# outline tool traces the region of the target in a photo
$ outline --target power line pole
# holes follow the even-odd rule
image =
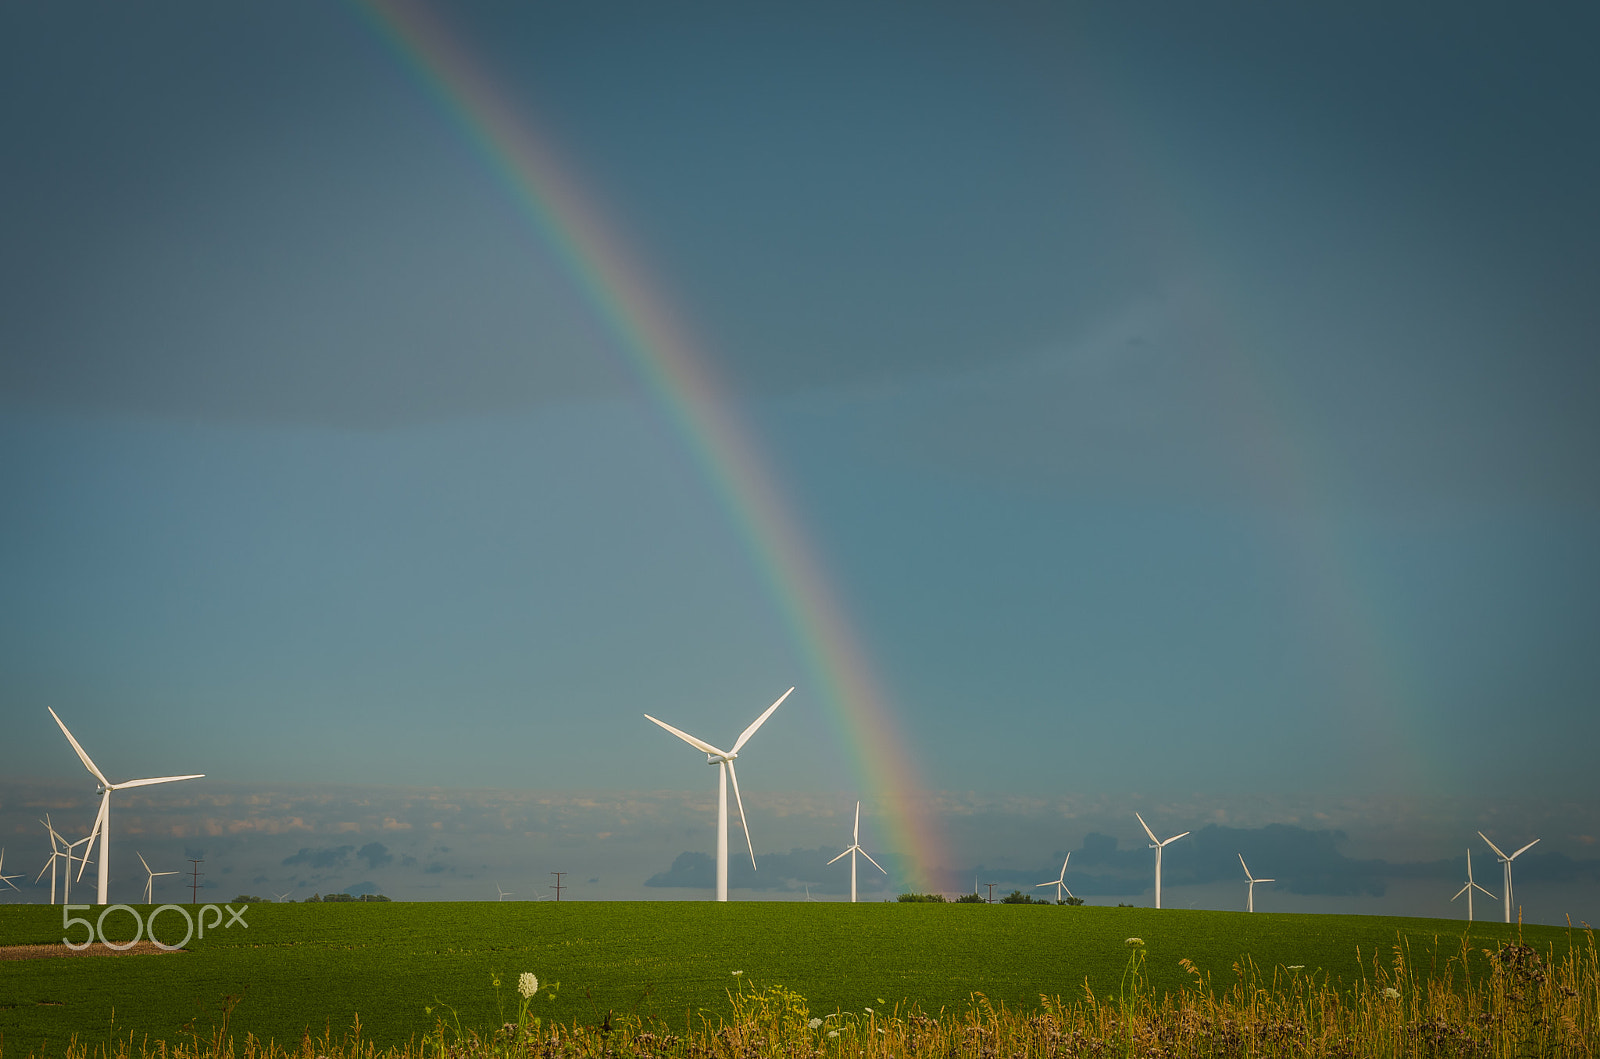
[[[199,872],[198,868],[199,864],[203,863],[203,860],[190,858],[193,867],[191,871],[192,879],[191,888],[192,892],[191,901],[192,904],[197,904],[197,895],[199,884],[198,879],[206,873]]]
[[[989,891],[987,903],[994,903],[993,896],[993,890],[998,884],[994,882],[983,884],[988,887]]]
[[[561,891],[566,888],[561,882],[561,878],[568,872],[551,872],[552,875],[556,876],[556,883],[554,887],[556,902],[559,902]]]

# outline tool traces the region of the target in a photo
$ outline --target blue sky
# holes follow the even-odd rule
[[[1093,9],[995,5],[768,9],[476,5],[444,17],[484,73],[546,130],[700,343],[827,572],[887,693],[952,850],[946,874],[1044,867],[1099,833],[1135,847],[1132,808],[1156,810],[1170,825],[1339,830],[1350,858],[1423,863],[1461,854],[1475,830],[1580,862],[1593,861],[1600,600],[1596,263],[1594,12],[1578,6],[1395,13],[1376,6]],[[193,791],[148,795],[173,857],[229,834],[242,878],[469,897],[485,872],[532,872],[556,855],[605,897],[696,896],[645,883],[711,843],[706,770],[639,715],[646,711],[712,740],[731,737],[787,686],[800,686],[740,760],[758,853],[838,846],[859,785],[769,586],[670,416],[618,357],[614,337],[450,116],[354,7],[168,5],[129,10],[53,4],[0,11],[0,493],[0,699],[4,845],[44,850],[31,818],[84,776],[44,709],[53,706],[113,777],[204,770]],[[460,826],[457,891],[393,836],[424,788],[589,805],[566,831],[523,814]],[[324,784],[389,792],[394,812],[309,814],[283,807]],[[250,789],[306,827],[235,824]],[[1544,905],[1548,918],[1593,906],[1594,869]],[[662,805],[656,831],[619,806]],[[299,876],[314,860],[350,873]],[[1345,898],[1303,894],[1308,911]]]

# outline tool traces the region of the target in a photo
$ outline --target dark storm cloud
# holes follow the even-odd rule
[[[358,850],[356,856],[360,859],[365,860],[370,868],[376,869],[394,861],[394,857],[382,843],[373,842],[365,845]]]
[[[350,845],[314,849],[302,848],[296,853],[282,860],[282,866],[295,866],[304,865],[316,870],[328,870],[342,867],[348,862],[355,847]]]
[[[815,849],[794,849],[786,854],[757,854],[758,868],[752,868],[747,859],[741,864],[737,856],[729,863],[729,888],[763,891],[795,891],[805,887],[817,894],[849,893],[849,864],[845,861],[828,864],[841,851],[836,848],[823,847]],[[712,888],[715,884],[715,862],[705,853],[686,851],[677,856],[668,870],[649,877],[643,885],[654,888]],[[897,885],[901,857],[875,854],[889,874],[882,874],[864,859],[858,862],[858,888],[863,891],[880,891]]]

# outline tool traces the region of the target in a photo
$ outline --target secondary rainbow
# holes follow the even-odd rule
[[[745,543],[810,670],[808,693],[818,698],[836,727],[869,805],[877,808],[889,849],[909,855],[909,869],[928,885],[929,873],[949,865],[941,837],[923,803],[924,790],[896,729],[894,717],[821,561],[802,533],[753,438],[721,391],[694,339],[597,204],[584,194],[571,165],[563,160],[523,106],[514,105],[478,60],[424,5],[406,0],[364,0],[361,6],[379,32],[504,185],[512,202],[562,261],[578,289],[612,331],[630,369],[679,432]]]

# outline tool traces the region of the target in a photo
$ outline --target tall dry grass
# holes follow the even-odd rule
[[[1281,966],[1266,972],[1247,961],[1235,966],[1228,982],[1217,985],[1183,960],[1192,980],[1180,990],[1157,995],[1148,988],[1143,944],[1130,945],[1128,964],[1116,996],[1042,997],[1039,1009],[1018,1013],[995,1007],[979,994],[961,1014],[895,1009],[813,1015],[804,998],[783,988],[740,985],[732,994],[733,1017],[687,1014],[682,1024],[610,1014],[596,1024],[521,1021],[483,1032],[440,1020],[428,1038],[381,1050],[363,1039],[359,1024],[343,1034],[310,1035],[286,1046],[231,1034],[225,1020],[209,1036],[171,1042],[71,1043],[64,1059],[607,1059],[667,1057],[702,1059],[1065,1059],[1069,1057],[1479,1057],[1509,1059],[1600,1056],[1600,963],[1592,930],[1585,937],[1560,956],[1516,942],[1492,950],[1463,947],[1460,954],[1418,969],[1405,946],[1368,957],[1369,974],[1351,984]]]

